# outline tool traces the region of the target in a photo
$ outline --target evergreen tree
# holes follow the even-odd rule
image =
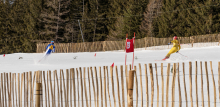
[[[82,21],[85,11],[87,11],[88,0],[72,0],[70,4],[70,10],[69,15],[70,21],[68,24],[67,22],[66,31],[70,32],[69,33],[69,35],[71,42],[80,42],[84,41],[82,39],[79,23],[80,21],[81,27],[82,28]],[[83,30],[84,32],[84,29],[82,29]]]
[[[219,15],[217,11],[218,7],[213,5],[218,4],[218,1],[210,1],[208,0],[204,1],[194,0],[196,1],[186,0],[174,1],[165,0],[164,3],[163,10],[163,14],[154,21],[154,32],[156,36],[156,37],[185,36],[190,37],[188,36],[201,35],[214,33],[219,31],[218,27],[219,25],[219,20],[218,22]]]
[[[220,0],[215,0],[214,2],[213,0],[212,6],[213,4],[212,8],[213,12],[212,10],[213,14],[212,18],[213,20],[212,29],[212,33],[216,33],[220,32],[220,15],[219,11],[220,9],[219,4],[220,6]]]
[[[101,41],[105,40],[106,34],[108,33],[107,29],[106,18],[107,8],[108,0],[95,0],[93,1],[89,1],[85,3],[84,15],[83,13],[82,17],[81,24],[82,31],[86,41],[90,42],[93,41]]]
[[[145,35],[141,35],[140,30],[141,20],[142,22],[143,18],[142,14],[143,14],[146,7],[142,4],[147,4],[141,0],[128,0],[130,1],[126,2],[123,10],[124,12],[124,25],[122,33],[124,36],[127,32],[131,39],[131,36],[132,38],[135,31],[136,36],[135,38],[143,38],[144,36]]]
[[[161,8],[162,0],[152,0],[148,3],[147,7],[144,12],[143,19],[141,23],[141,27],[140,28],[142,35],[147,35],[145,36],[152,37],[154,35],[153,32],[153,20],[161,14],[161,10],[160,12]]]
[[[108,23],[107,28],[109,32],[107,38],[107,40],[122,40],[123,37],[126,37],[122,34],[122,30],[124,25],[123,16],[122,18],[123,14],[123,7],[124,2],[122,1],[115,0],[111,0],[109,3],[108,14],[107,13],[108,20],[107,18]]]
[[[110,16],[117,18],[111,21],[113,23],[108,26],[109,31],[109,35],[108,38],[110,38],[114,40],[120,40],[125,39],[125,35],[128,33],[130,37],[129,38],[133,37],[133,34],[135,31],[137,39],[138,38],[142,38],[144,36],[140,34],[140,29],[141,21],[143,18],[143,16],[142,15],[146,7],[147,1],[143,0],[137,0],[123,1],[119,1],[115,0],[117,1],[111,1],[112,4],[111,5],[110,3],[111,7],[109,10]]]
[[[65,29],[66,25],[69,21],[68,17],[69,9],[70,0],[56,0],[54,1],[48,1],[44,2],[40,20],[42,27],[41,31],[40,29],[40,34],[42,38],[40,39],[47,40],[55,40],[57,42],[62,42],[69,38],[69,37],[65,35]]]

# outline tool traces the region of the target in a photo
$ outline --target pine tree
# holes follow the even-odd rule
[[[140,28],[142,35],[147,35],[145,36],[152,37],[154,35],[153,32],[153,20],[161,14],[161,10],[160,12],[161,8],[162,0],[150,0],[148,5],[147,6],[147,7],[144,12],[144,16],[143,14],[144,17],[141,23],[141,27]]]
[[[40,29],[40,34],[42,38],[40,39],[47,40],[55,40],[57,42],[62,42],[69,38],[65,35],[65,31],[66,23],[70,22],[69,21],[68,17],[69,9],[70,0],[57,0],[55,1],[48,1],[44,2],[43,7],[42,14],[41,12],[40,18],[41,16],[40,20],[42,27],[41,31]]]
[[[173,0],[164,0],[163,3],[162,12],[160,16],[156,18],[153,22],[153,32],[155,35],[155,37],[168,37],[179,36],[178,33],[178,29],[180,30],[179,26],[179,22],[181,22],[178,18],[179,12],[178,10],[181,8],[177,7],[180,5],[176,3],[179,1]],[[182,17],[181,15],[180,13],[180,17]],[[183,21],[185,20],[182,20]]]
[[[220,30],[218,28],[219,26],[219,21],[218,6],[214,6],[219,2],[217,1],[213,1],[207,0],[203,1],[197,0],[193,1],[189,0],[183,0],[177,1],[171,0],[171,3],[169,0],[165,0],[164,3],[162,15],[156,19],[153,23],[154,23],[154,32],[156,36],[156,37],[160,37],[181,36],[185,36],[187,37],[196,35],[200,35],[216,33]]]
[[[107,37],[107,40],[122,40],[123,37],[121,37],[125,35],[122,34],[122,30],[124,26],[123,19],[123,5],[121,5],[125,3],[123,1],[113,0],[109,2],[109,7],[107,16],[108,18],[108,24],[107,26],[109,33]]]
[[[65,30],[67,30],[65,31],[69,33],[69,38],[70,36],[69,42],[80,42],[84,41],[82,39],[79,23],[80,21],[81,27],[82,28],[82,17],[86,14],[84,14],[87,9],[86,9],[88,2],[87,0],[71,0],[70,7],[70,11],[68,16],[69,16],[70,21],[71,22],[67,23]],[[84,32],[84,29],[82,29],[83,30]]]
[[[145,35],[141,35],[140,30],[141,22],[143,19],[143,18],[142,14],[144,13],[144,9],[147,7],[144,5],[142,5],[146,3],[141,0],[134,0],[136,1],[131,0],[128,2],[126,2],[123,11],[124,9],[124,23],[125,27],[124,25],[123,30],[122,32],[124,36],[127,32],[131,39],[132,36],[133,38],[133,34],[135,31],[136,37],[134,38],[143,38],[144,36]]]

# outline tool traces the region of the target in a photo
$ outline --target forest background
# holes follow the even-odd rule
[[[186,37],[198,35],[211,34],[218,34],[220,30],[220,0],[0,0],[0,53],[15,53],[22,52],[29,53],[36,52],[36,43],[49,43],[52,39],[56,43],[77,43],[81,42],[110,41],[114,41],[125,40],[126,34],[132,39],[134,31],[136,34],[136,38],[152,37],[156,37],[160,38],[176,36]]]

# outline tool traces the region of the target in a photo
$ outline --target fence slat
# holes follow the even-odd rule
[[[90,67],[91,76],[93,89],[94,96],[94,100],[96,100],[96,95],[94,82],[93,73],[92,67]],[[97,107],[96,102],[97,101],[93,101],[95,102],[95,107]]]
[[[172,103],[171,107],[174,107],[175,105],[175,84],[176,70],[176,63],[173,64],[173,69],[172,82]]]
[[[49,89],[50,91],[49,86],[49,71],[47,71],[47,87],[48,99],[48,107],[50,107],[50,94],[48,93],[50,93]]]
[[[1,73],[1,80],[2,82],[1,82],[2,101],[1,104],[2,104],[2,107],[4,107],[4,85],[3,85],[4,82],[3,82],[3,73]],[[18,86],[21,86],[18,84]],[[19,83],[19,82],[18,82]]]
[[[219,93],[219,101],[220,99],[220,62],[218,62],[218,81]]]
[[[15,73],[12,73],[12,78],[11,78],[11,97],[12,97],[12,107],[14,107],[15,106],[15,102],[14,102],[15,100],[14,100],[14,87],[15,85],[14,84],[15,81],[14,81],[14,78],[15,78]],[[0,100],[1,100],[1,94],[0,94]],[[0,107],[1,107],[1,104],[0,104]],[[1,103],[1,101],[0,102]],[[1,90],[1,89],[0,90]],[[0,91],[1,92],[1,91]]]
[[[182,107],[182,103],[181,92],[181,88],[179,74],[179,62],[177,68],[177,74],[178,72],[177,76],[178,74],[177,78],[178,76],[178,83],[179,95],[179,107]]]
[[[154,84],[153,71],[152,64],[150,62],[149,67],[150,74],[151,82],[151,107],[153,107],[153,103],[154,95]]]
[[[170,67],[170,63],[168,63],[167,68],[167,77],[166,90],[166,107],[168,107],[168,103],[169,93],[168,95],[169,89],[169,81]]]
[[[214,107],[216,107],[216,98],[217,100],[216,95],[216,90],[214,76],[212,66],[212,61],[210,61],[210,64],[212,76],[213,83],[214,95]]]
[[[98,77],[97,70],[95,66],[94,68],[96,81],[96,85],[97,93],[96,91],[97,97],[96,101],[97,99],[97,107],[99,107],[99,90]]]
[[[198,107],[199,106],[198,103],[198,91],[197,78],[197,61],[195,61],[195,81],[196,93],[196,106]]]
[[[89,67],[87,67],[88,80],[89,85],[88,89],[89,87],[89,103],[90,107],[92,106],[91,103],[91,95],[90,82],[90,78],[89,73],[90,75],[89,71]]]
[[[207,88],[208,100],[208,107],[210,107],[210,100],[209,87],[209,82],[208,73],[207,62],[205,60],[205,68],[206,74],[207,84]]]
[[[46,85],[45,72],[44,70],[43,72],[43,76],[44,86],[44,90],[45,102],[45,107],[47,107],[47,95],[46,91],[47,91]],[[31,93],[32,93],[32,92],[31,91]],[[31,102],[30,101],[30,103],[31,103]]]
[[[186,88],[185,75],[185,63],[184,62],[182,63],[183,69],[183,77],[184,87],[185,95],[186,107],[188,107],[187,92]]]
[[[110,67],[110,73],[111,77],[109,78],[111,78],[112,86],[112,92],[114,100],[114,107],[116,107],[116,102],[114,88],[114,82],[113,73],[113,69],[111,65]]]
[[[189,62],[189,76],[190,90],[190,95],[191,103],[191,107],[193,107],[193,102],[192,89],[192,64],[193,63]]]
[[[139,62],[139,67],[140,77],[140,81],[141,93],[141,107],[143,107],[143,93],[142,80],[142,73],[141,64]]]
[[[15,85],[15,88],[14,86],[15,90],[15,106],[18,107],[18,103],[17,100],[18,102],[17,95],[18,97],[17,93],[18,95],[17,91],[18,87],[17,89],[17,82],[19,82],[18,80],[16,83],[16,73],[14,73],[14,77],[15,83],[14,81]],[[1,94],[1,90],[0,92]],[[29,106],[31,107],[31,105]],[[31,82],[31,84],[32,84],[32,83]],[[31,96],[30,95],[30,97],[31,97]],[[31,99],[31,101],[32,101],[32,100]]]
[[[63,70],[61,70],[62,75],[59,75],[63,77],[62,78],[63,86],[60,87],[63,87],[64,95],[64,99],[65,105],[64,103],[65,107],[67,107],[67,94],[66,90],[65,79]],[[78,98],[78,100],[79,100],[79,99]]]
[[[123,66],[121,64],[120,68],[121,74],[121,80],[122,94],[122,107],[125,107],[125,103],[124,92],[124,80],[123,75],[124,77],[123,73],[124,71],[123,70]],[[125,76],[125,78],[126,78],[126,77]]]
[[[54,98],[53,91],[52,82],[51,71],[49,69],[49,78],[50,90],[51,94],[52,106],[54,107]]]
[[[60,98],[59,100],[60,96],[59,86],[59,82],[57,74],[57,70],[55,70],[55,74],[54,83],[56,78],[57,85],[57,89],[58,99],[57,97],[58,103],[58,107],[60,107]]]
[[[69,69],[66,69],[66,97],[67,107],[69,107],[69,81],[70,81],[69,77],[70,77],[69,73]],[[83,91],[82,90],[82,92],[83,92]]]
[[[125,70],[126,82],[126,91],[128,95],[128,72],[127,74],[128,70],[127,65],[125,65]]]
[[[77,80],[77,89],[78,93],[77,91],[78,95],[78,107],[80,107],[80,96],[79,93],[80,95],[79,90],[79,82],[78,73],[79,73],[77,68],[76,67]]]
[[[33,99],[34,89],[35,83],[34,85],[36,76],[36,72],[35,70],[34,75],[32,85],[32,91],[31,98],[32,96],[31,101],[32,99],[31,103],[32,101],[31,107],[33,107]],[[20,83],[20,78],[19,81]],[[20,76],[19,75],[19,77],[20,77]],[[18,90],[18,92],[19,92],[19,91]]]
[[[103,66],[104,78],[104,95],[105,103],[105,107],[107,107],[107,101],[106,88],[106,70],[105,66]]]
[[[12,94],[11,96],[12,91],[12,87],[10,86],[12,86],[11,81],[12,80],[11,77],[11,71],[9,74],[9,83],[8,81],[9,85],[9,89],[8,87],[9,93],[9,105],[10,103],[9,107],[12,107]],[[28,94],[28,89],[27,92]],[[28,79],[27,77],[26,79]],[[28,99],[27,98],[27,100],[28,100]]]
[[[159,86],[158,79],[157,68],[157,64],[155,62],[155,66],[156,76],[157,90],[157,107],[159,107]]]
[[[135,80],[136,92],[136,107],[138,107],[138,84],[137,75],[137,71],[136,66],[134,66],[135,72],[136,70],[135,75]]]
[[[129,107],[133,107],[133,92],[134,78],[134,73],[137,71],[133,70],[130,70],[129,73],[129,78],[128,82],[129,80],[128,85],[128,95],[127,93],[128,102],[127,106]]]
[[[109,78],[108,67],[106,66],[105,65],[107,77],[107,88],[109,99],[109,103],[110,107],[111,107],[111,101],[109,89]]]
[[[102,86],[103,88],[102,84],[102,80],[101,67],[99,67],[99,71],[100,81],[100,87],[101,99],[101,107],[103,107],[103,93],[102,88],[103,90]]]
[[[20,94],[20,103],[21,101],[20,106],[22,107],[22,94],[23,96],[22,92],[24,80],[24,73],[22,73],[21,77],[21,81]],[[7,106],[7,105],[6,104],[6,106]]]
[[[164,107],[164,84],[163,71],[163,63],[161,63],[161,79],[162,83],[161,81],[162,87],[162,107]]]
[[[6,81],[5,81],[7,88],[7,100],[6,104],[8,101],[8,106],[10,107],[10,95],[9,82],[9,78],[8,80],[9,76],[8,73],[5,73]],[[25,81],[25,77],[24,76],[24,81]],[[24,98],[24,102],[25,104],[25,100]],[[25,73],[24,74],[25,76]],[[25,88],[25,85],[24,86]],[[24,90],[24,92],[25,92],[25,91]],[[24,94],[25,96],[25,93]],[[24,82],[24,83],[25,83],[25,82]]]
[[[56,83],[55,79],[56,81],[55,77],[56,79],[55,74],[56,70],[54,70],[53,73],[53,80],[52,80],[54,84],[53,87],[53,95],[54,99],[53,97],[54,106],[56,106],[57,101],[56,100]]]
[[[149,100],[148,87],[148,77],[147,68],[147,64],[143,65],[145,66],[145,74],[146,88],[146,103],[147,107],[149,107]]]
[[[28,85],[29,79],[29,74],[30,73],[26,72],[26,87],[27,85],[26,90],[26,100],[27,98],[26,102],[26,106],[28,107],[28,103],[29,101],[28,102],[29,96],[28,98],[29,94],[29,89],[28,91],[29,87],[29,83]]]
[[[121,107],[120,94],[119,84],[118,71],[117,66],[115,66],[116,78],[117,85],[118,97],[118,101],[119,107]]]
[[[80,75],[81,87],[81,97],[82,103],[82,107],[84,107],[83,96],[83,83],[82,72],[81,67],[79,67]]]
[[[201,75],[201,89],[202,101],[202,107],[204,107],[204,98],[203,85],[203,79],[202,66],[202,61],[200,61],[200,65]]]
[[[75,69],[73,68],[71,68],[72,73],[73,85],[73,94],[74,92],[73,96],[74,102],[74,107],[76,107],[76,94],[75,81]]]

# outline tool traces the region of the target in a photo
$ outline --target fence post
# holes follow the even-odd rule
[[[40,100],[42,93],[42,83],[36,83],[36,90],[35,94],[36,92],[35,97],[35,107],[40,107],[41,105]]]
[[[128,100],[128,107],[133,107],[133,92],[134,80],[134,76],[135,70],[130,70],[129,73],[128,86],[128,96],[127,94],[128,98],[127,96]]]
[[[37,71],[36,74],[36,85],[35,98],[35,107],[40,107],[41,105],[42,91],[42,83],[40,77],[40,71]],[[22,90],[22,89],[21,88],[21,90]],[[22,94],[21,93],[21,95],[22,95]]]

